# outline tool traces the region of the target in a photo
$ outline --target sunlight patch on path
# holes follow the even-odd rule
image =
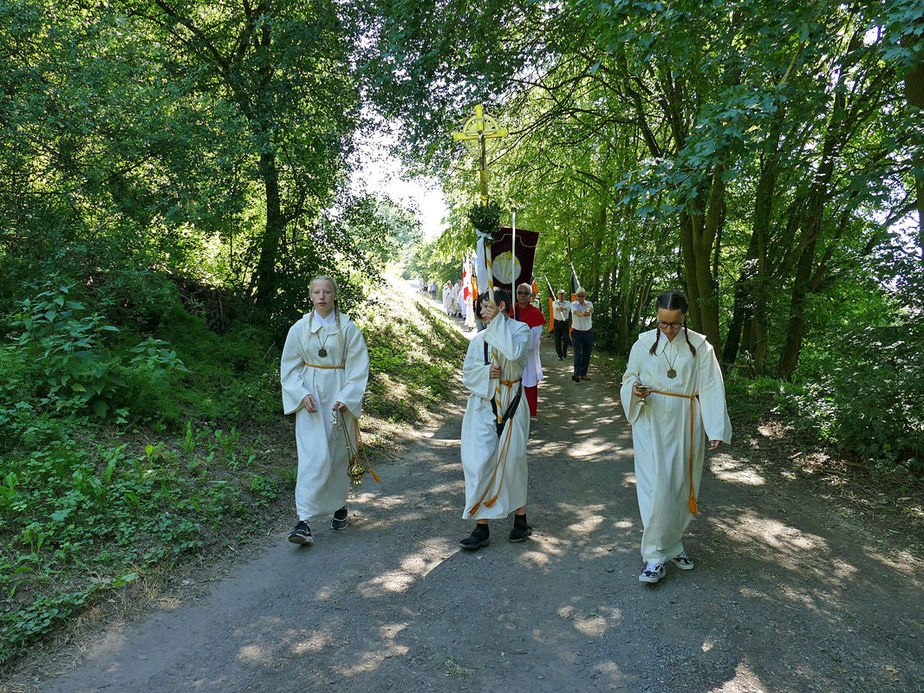
[[[585,636],[592,637],[601,637],[609,628],[617,626],[622,620],[622,613],[620,609],[609,607],[601,607],[590,613],[585,613],[573,605],[567,605],[560,608],[555,612],[563,619],[572,622],[574,628]]]
[[[739,663],[735,670],[734,678],[726,682],[719,688],[712,689],[718,693],[769,693],[768,689],[764,686],[757,675],[744,663]]]
[[[416,582],[424,578],[447,559],[443,557],[452,551],[444,538],[430,539],[425,542],[416,542],[424,547],[419,551],[406,556],[401,560],[400,568],[386,571],[356,586],[356,590],[362,597],[367,598],[379,597],[391,593],[404,593]]]
[[[761,486],[766,484],[766,479],[756,470],[751,468],[727,455],[724,454],[716,456],[711,459],[710,468],[714,475],[720,480],[740,484],[756,486]]]

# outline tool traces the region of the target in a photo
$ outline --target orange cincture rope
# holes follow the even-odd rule
[[[379,477],[371,466],[369,462],[365,447],[360,435],[359,420],[354,418],[354,435],[355,449],[361,451],[364,459],[366,468],[371,474],[375,482],[379,483],[380,479]]]
[[[490,508],[496,501],[499,495],[505,477],[506,465],[512,434],[512,427],[513,419],[511,418],[507,427],[506,433],[503,443],[501,444],[491,477],[484,491],[478,500],[469,511],[469,515],[475,514],[483,502],[485,506]],[[497,490],[491,499],[485,500],[486,497],[493,485],[499,468],[501,469],[501,475]],[[499,385],[505,385],[508,389],[508,402],[510,398],[510,388],[521,381],[519,379],[508,381],[499,381]],[[498,415],[499,420],[502,420],[502,416]]]
[[[688,399],[690,402],[690,438],[689,461],[689,508],[691,513],[698,514],[698,505],[693,486],[693,452],[694,432],[695,410],[695,398],[698,397],[698,393],[693,395],[686,395],[678,393],[673,393],[652,389],[651,392],[663,395]]]
[[[324,365],[313,364],[308,362],[303,362],[305,366],[321,369],[344,369],[343,365],[338,366]]]

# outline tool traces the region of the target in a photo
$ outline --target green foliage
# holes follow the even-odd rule
[[[470,209],[467,214],[468,219],[479,233],[484,234],[492,234],[499,229],[502,209],[499,203],[494,200],[490,200],[486,203],[473,205]]]
[[[424,311],[422,321],[416,316],[389,315],[386,319],[378,316],[358,321],[366,335],[371,364],[364,409],[369,414],[400,423],[416,423],[424,414],[442,401],[449,391],[449,385],[464,356],[467,342],[456,330]],[[417,345],[409,350],[408,343]]]
[[[448,281],[455,281],[461,278],[461,261],[445,254],[440,251],[438,241],[431,241],[418,244],[414,249],[404,269],[403,276],[408,279],[419,278],[425,280],[434,280],[441,285]]]
[[[164,394],[177,374],[189,371],[165,341],[148,337],[122,354],[114,353],[107,345],[106,335],[120,332],[117,327],[107,324],[102,314],[90,312],[85,304],[72,298],[76,284],[54,277],[35,289],[35,296],[21,300],[9,323],[12,330],[12,343],[1,346],[8,355],[0,369],[6,383],[0,397],[0,408],[7,417],[11,411],[24,407],[67,414],[91,413],[100,418],[111,417],[118,409],[123,414],[134,410],[137,420],[148,420],[149,416],[138,410],[139,394],[144,393],[149,398]]]
[[[831,335],[818,346],[831,360],[804,385],[804,394],[796,397],[799,422],[833,445],[857,455],[879,471],[924,474],[924,373],[922,325],[920,321],[892,327],[868,327],[849,329]]]
[[[234,457],[241,446],[233,436],[197,437],[195,444],[180,453],[157,443],[139,451],[137,442],[130,439],[95,445],[76,424],[59,423],[41,449],[20,449],[5,457],[5,473],[0,491],[0,532],[8,549],[1,558],[9,564],[0,573],[0,599],[5,606],[0,622],[0,662],[5,661],[21,647],[61,622],[101,589],[114,589],[135,579],[145,568],[202,546],[210,532],[230,516],[247,516],[252,505],[263,507],[278,496],[282,485],[257,473],[238,479],[238,467],[253,465],[255,453],[243,458]],[[189,464],[189,454],[202,449],[201,462]]]

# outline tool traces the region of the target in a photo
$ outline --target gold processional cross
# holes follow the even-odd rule
[[[478,103],[475,107],[475,115],[466,121],[461,132],[453,133],[453,141],[463,142],[468,150],[480,156],[480,188],[482,205],[486,205],[489,201],[487,182],[487,152],[499,145],[500,139],[508,135],[507,129],[499,127],[495,119],[484,114],[482,105]],[[484,239],[485,247],[485,257],[490,301],[494,300],[494,287],[490,248],[491,236]],[[502,422],[500,380],[495,385],[495,398],[498,424]],[[497,350],[492,348],[492,364],[498,364]],[[470,514],[474,514],[480,505],[481,500],[470,510]],[[485,505],[491,507],[497,495],[492,499],[485,501]]]
[[[475,115],[466,121],[461,132],[453,132],[453,140],[463,142],[469,150],[479,155],[480,159],[480,178],[481,198],[482,206],[488,203],[487,171],[487,153],[499,143],[500,139],[505,137],[509,134],[506,128],[499,127],[495,119],[483,113],[483,105],[475,105]]]

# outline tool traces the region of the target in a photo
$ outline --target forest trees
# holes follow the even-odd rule
[[[285,231],[318,214],[331,198],[341,170],[340,158],[356,124],[357,98],[346,60],[350,45],[333,4],[324,0],[301,2],[262,0],[213,5],[194,2],[155,0],[151,2],[125,2],[126,16],[140,19],[177,56],[178,68],[199,77],[190,87],[189,95],[210,101],[211,113],[225,113],[236,123],[228,130],[239,132],[240,159],[252,158],[257,164],[244,167],[258,175],[265,216],[252,282],[257,306],[270,310],[277,291],[276,268]]]
[[[151,279],[153,268],[225,286],[257,307],[257,314],[277,321],[307,296],[302,276],[323,266],[340,265],[359,279],[377,275],[391,247],[390,232],[367,243],[370,230],[355,223],[375,216],[359,211],[378,202],[352,198],[346,187],[352,138],[359,124],[359,90],[350,56],[358,35],[333,2],[239,1],[217,5],[191,0],[125,0],[74,4],[24,0],[0,7],[0,213],[6,221],[0,239],[3,267],[3,309],[22,296],[32,278],[60,270],[79,277],[82,286],[93,276],[93,292],[121,291],[116,304],[144,303],[170,287]]]
[[[517,219],[544,234],[537,256],[538,272],[567,278],[567,260],[573,260],[583,281],[592,285],[605,341],[625,349],[647,318],[650,291],[680,284],[691,295],[691,324],[707,335],[728,366],[744,361],[749,372],[793,378],[806,337],[851,320],[848,297],[863,283],[888,320],[901,319],[887,296],[921,268],[895,274],[911,260],[907,240],[892,222],[914,209],[922,148],[921,123],[904,97],[921,61],[916,41],[921,21],[910,0],[883,18],[881,3],[773,2],[750,0],[727,3],[569,0],[563,3],[495,2],[452,19],[477,26],[484,40],[469,37],[460,50],[447,40],[436,3],[407,15],[400,0],[379,2],[384,18],[379,36],[390,63],[378,64],[377,79],[391,65],[400,66],[400,87],[376,91],[376,100],[417,113],[410,149],[434,166],[449,159],[447,124],[463,103],[482,98],[512,131],[493,163],[498,200],[509,195],[528,205]],[[841,314],[828,316],[814,306],[823,298],[837,300]],[[903,293],[895,306],[921,305],[913,292]],[[436,78],[441,88],[423,94],[416,85]],[[451,175],[451,189],[460,187],[459,174]]]

